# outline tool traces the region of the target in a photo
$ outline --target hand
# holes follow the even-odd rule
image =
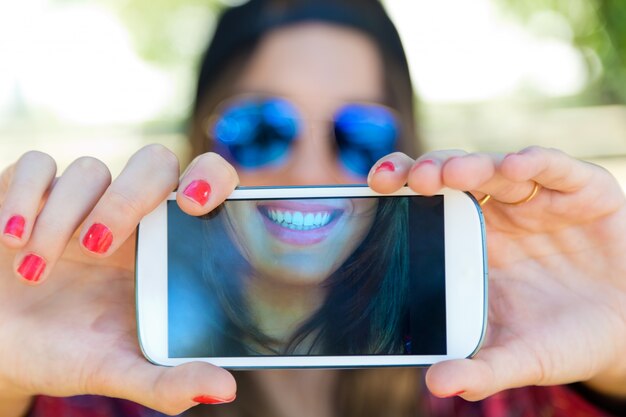
[[[443,151],[426,154],[415,161],[402,154],[391,154],[379,162],[370,175],[370,186],[381,192],[391,192],[407,182],[412,189],[423,194],[434,194],[443,186],[469,191],[479,199],[488,193],[493,197],[483,208],[486,221],[489,274],[489,320],[486,340],[482,348],[474,358],[441,362],[428,369],[426,380],[429,389],[437,396],[460,395],[467,400],[478,400],[505,389],[530,385],[551,385],[582,381],[605,394],[626,397],[626,211],[624,195],[614,178],[601,167],[571,158],[559,151],[533,147],[508,155],[467,154],[461,151]],[[541,187],[533,200],[516,205],[510,203],[522,201],[530,195],[536,181]],[[388,164],[375,171],[385,161],[392,162],[395,170]]]
[[[57,180],[55,162],[47,155],[37,152],[26,153],[18,162],[6,169],[0,178],[0,226],[4,232],[0,241],[0,401],[21,403],[34,394],[66,396],[89,393],[128,399],[169,414],[177,414],[200,402],[230,401],[235,397],[235,383],[231,375],[223,369],[204,363],[193,363],[171,368],[152,365],[142,356],[137,342],[134,307],[134,231],[140,219],[158,205],[178,184],[179,167],[176,157],[162,146],[152,145],[141,150],[131,158],[119,177],[111,183],[109,171],[100,161],[90,158],[77,159]],[[233,191],[237,183],[236,172],[222,158],[214,154],[205,154],[195,159],[181,179],[178,201],[182,209],[191,214],[207,213]],[[195,194],[200,203],[189,198],[189,184],[197,178],[207,181],[212,185],[211,193]]]

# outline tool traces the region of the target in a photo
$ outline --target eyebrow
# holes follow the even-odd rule
[[[264,97],[279,97],[287,99],[294,98],[289,93],[283,92],[274,91],[257,89],[251,88],[245,88],[238,87],[233,90],[233,95],[258,95]],[[378,96],[374,98],[373,97],[356,96],[346,99],[339,100],[343,103],[367,103],[378,104],[382,105],[387,106],[389,105],[386,99],[382,97]]]

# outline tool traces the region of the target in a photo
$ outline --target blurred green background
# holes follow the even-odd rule
[[[405,44],[418,97],[419,121],[428,149],[458,147],[470,150],[509,151],[533,144],[558,147],[578,157],[591,159],[606,166],[626,183],[626,0],[385,0],[386,7],[396,23]],[[117,174],[130,154],[148,142],[164,143],[184,157],[186,120],[194,90],[197,61],[213,31],[217,15],[222,8],[242,2],[233,0],[24,0],[0,3],[0,167],[9,164],[28,149],[41,149],[54,155],[62,168],[75,158],[87,154],[103,159]]]

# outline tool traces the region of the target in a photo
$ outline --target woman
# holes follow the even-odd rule
[[[132,263],[135,225],[177,185],[179,206],[188,214],[205,215],[222,202],[239,181],[243,185],[344,183],[364,179],[348,169],[333,135],[327,135],[327,122],[346,101],[375,102],[390,105],[403,116],[402,130],[410,137],[408,91],[396,88],[408,79],[397,41],[382,49],[378,25],[353,23],[358,10],[374,10],[371,16],[385,16],[376,2],[343,2],[344,12],[312,13],[317,2],[307,3],[281,25],[270,19],[265,32],[254,31],[228,61],[229,71],[203,71],[199,85],[194,127],[195,158],[179,180],[177,158],[160,146],[149,146],[133,156],[120,176],[111,184],[109,172],[99,161],[83,157],[72,164],[52,186],[56,167],[49,156],[28,152],[2,175],[2,238],[0,296],[0,415],[27,415],[33,395],[66,396],[89,393],[129,399],[165,413],[176,414],[200,403],[231,402],[235,397],[235,381],[227,371],[200,362],[167,369],[152,366],[140,356],[134,334]],[[492,415],[551,412],[555,415],[572,415],[571,411],[602,413],[573,390],[588,390],[607,397],[594,404],[608,408],[607,398],[618,402],[626,397],[625,273],[626,215],[624,197],[615,180],[601,168],[569,158],[558,151],[532,148],[508,155],[467,154],[461,151],[433,151],[414,160],[404,153],[390,153],[377,161],[367,175],[369,184],[377,191],[390,192],[407,183],[417,192],[431,195],[444,186],[470,191],[485,203],[490,267],[490,325],[486,343],[475,359],[438,363],[426,373],[427,388],[438,397],[459,396],[484,403],[435,402],[437,415]],[[399,373],[263,372],[243,375],[234,408],[210,408],[208,412],[283,415],[410,415],[417,411],[413,371]],[[241,91],[287,96],[304,110],[307,126],[277,166],[234,167],[216,154],[206,153],[207,139],[197,139],[206,128],[204,120],[227,93],[229,76]],[[95,406],[106,415],[138,415],[148,412],[125,402],[97,398],[64,400],[38,396],[31,414],[91,412]],[[281,10],[283,2],[254,1],[239,9],[253,20],[264,10]],[[584,380],[585,387],[529,388],[489,397],[511,387],[562,384]],[[396,149],[415,155],[412,142],[402,139]],[[209,59],[221,69],[227,49]],[[246,20],[238,22],[243,33],[250,28]],[[215,42],[227,34],[217,31]]]

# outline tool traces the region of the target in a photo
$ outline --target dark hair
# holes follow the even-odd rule
[[[206,120],[215,110],[219,103],[232,94],[231,86],[238,77],[263,36],[275,29],[307,21],[318,21],[353,28],[370,37],[377,44],[383,63],[386,104],[397,110],[402,128],[398,149],[412,156],[422,151],[415,123],[414,95],[407,62],[399,35],[379,1],[375,0],[252,0],[244,5],[227,10],[220,18],[213,39],[202,58],[190,128],[191,151],[194,156],[212,149],[212,144],[206,134]]]

